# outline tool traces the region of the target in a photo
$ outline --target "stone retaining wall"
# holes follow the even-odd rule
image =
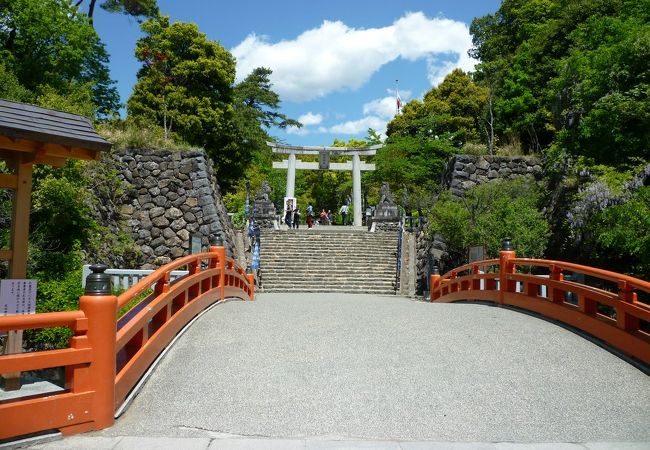
[[[205,250],[218,237],[222,238],[228,254],[233,256],[235,247],[235,233],[222,200],[220,190],[215,177],[212,163],[203,150],[179,151],[137,149],[114,151],[108,155],[117,172],[117,176],[126,186],[126,194],[120,199],[100,199],[100,202],[114,202],[111,206],[131,234],[141,253],[137,259],[136,266],[144,268],[155,268],[190,253],[190,236],[195,233],[202,234],[202,245]]]
[[[542,168],[537,158],[520,156],[513,157],[501,156],[491,156],[457,155],[450,160],[443,174],[443,184],[456,196],[462,196],[466,190],[477,185],[500,179],[511,179],[523,176],[533,177],[538,180],[542,175]]]

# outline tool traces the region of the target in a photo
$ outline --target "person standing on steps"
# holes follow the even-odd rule
[[[300,213],[298,208],[296,207],[293,212],[293,228],[298,229],[299,227],[299,223]]]
[[[288,208],[287,208],[285,212],[285,217],[284,219],[285,223],[288,227],[290,230],[292,227],[292,210]]]
[[[340,209],[340,213],[342,216],[342,225],[347,225],[347,220],[349,208],[347,204],[348,203],[346,203],[342,205]]]
[[[308,228],[312,228],[313,222],[313,207],[310,203],[307,208],[307,224]]]

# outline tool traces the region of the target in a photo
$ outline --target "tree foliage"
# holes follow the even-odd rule
[[[550,148],[561,148],[574,155],[590,156],[596,163],[625,164],[632,158],[650,158],[650,132],[646,125],[650,118],[648,45],[650,41],[650,0],[504,0],[496,14],[474,19],[470,28],[474,45],[470,53],[481,60],[475,78],[494,89],[494,109],[497,134],[503,137],[514,135],[521,141],[525,149],[539,153]]]
[[[101,3],[100,7],[105,10],[112,13],[118,13],[137,18],[139,22],[144,18],[154,18],[158,16],[159,12],[157,0],[105,0]],[[96,0],[88,0],[87,15],[91,24],[94,22],[94,13],[96,5]],[[76,0],[75,6],[80,7],[84,5],[84,0]]]
[[[108,64],[108,56],[103,45],[83,14],[77,16],[75,7],[65,0],[0,0],[0,59],[3,63],[5,73],[11,73],[22,88],[32,93],[32,97],[27,96],[25,92],[18,97],[23,100],[31,99],[47,87],[64,97],[85,88],[90,90],[93,102],[100,116],[106,116],[116,111],[119,104],[118,94],[109,75]]]
[[[490,257],[498,256],[502,239],[509,237],[513,238],[513,242],[519,256],[536,258],[544,255],[550,232],[549,225],[540,210],[542,197],[539,188],[532,182],[521,180],[498,181],[476,186],[468,190],[463,198],[455,198],[448,194],[444,194],[429,212],[429,233],[441,235],[447,245],[448,263],[451,267],[466,262],[468,247],[478,245],[486,245]]]
[[[141,28],[146,35],[137,42],[135,57],[144,64],[137,74],[138,80],[127,103],[129,115],[163,127],[166,132],[174,131],[189,144],[206,148],[215,162],[220,181],[227,183],[240,174],[247,159],[236,153],[236,149],[228,145],[234,133],[232,125],[233,101],[233,85],[235,74],[235,62],[231,54],[218,43],[208,40],[195,24],[179,22],[171,23],[168,16],[144,22]]]
[[[387,125],[387,137],[400,136],[423,137],[444,136],[459,147],[468,142],[480,142],[483,134],[482,117],[487,102],[488,92],[486,88],[476,84],[468,74],[459,69],[454,69],[443,81],[439,86],[434,87],[425,94],[423,102],[413,100],[405,105],[401,114],[397,116]]]

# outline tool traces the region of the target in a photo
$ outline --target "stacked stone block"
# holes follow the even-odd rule
[[[448,164],[443,176],[443,185],[449,188],[452,194],[459,197],[463,196],[465,191],[477,185],[496,180],[506,180],[524,176],[533,177],[538,180],[542,175],[542,168],[537,158],[520,156],[515,157],[499,156],[490,156],[456,155]]]
[[[190,236],[198,231],[202,236],[202,245],[204,250],[220,236],[231,256],[234,248],[234,231],[221,197],[220,190],[215,178],[212,163],[203,150],[177,151],[132,149],[113,152],[111,156],[115,161],[119,177],[128,187],[126,197],[116,200],[121,203],[116,208],[127,225],[142,254],[139,258],[139,266],[145,268],[155,268],[190,253]]]

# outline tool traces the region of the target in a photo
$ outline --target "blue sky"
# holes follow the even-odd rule
[[[282,101],[281,112],[304,123],[305,128],[285,131],[274,129],[269,132],[284,142],[295,145],[329,145],[336,139],[365,138],[369,126],[381,132],[395,113],[395,81],[399,79],[399,90],[403,103],[421,96],[455,67],[471,70],[475,62],[465,54],[472,42],[468,30],[472,18],[495,12],[501,0],[351,0],[303,1],[295,0],[260,1],[256,0],[219,1],[199,0],[158,0],[161,11],[175,21],[195,22],[209,39],[217,41],[235,55],[237,62],[237,80],[242,78],[257,66],[270,67],[273,71],[272,82]],[[140,64],[134,58],[135,43],[141,35],[137,22],[122,15],[108,14],[97,8],[95,26],[111,57],[111,75],[117,82],[122,102],[126,102],[132,90]]]

